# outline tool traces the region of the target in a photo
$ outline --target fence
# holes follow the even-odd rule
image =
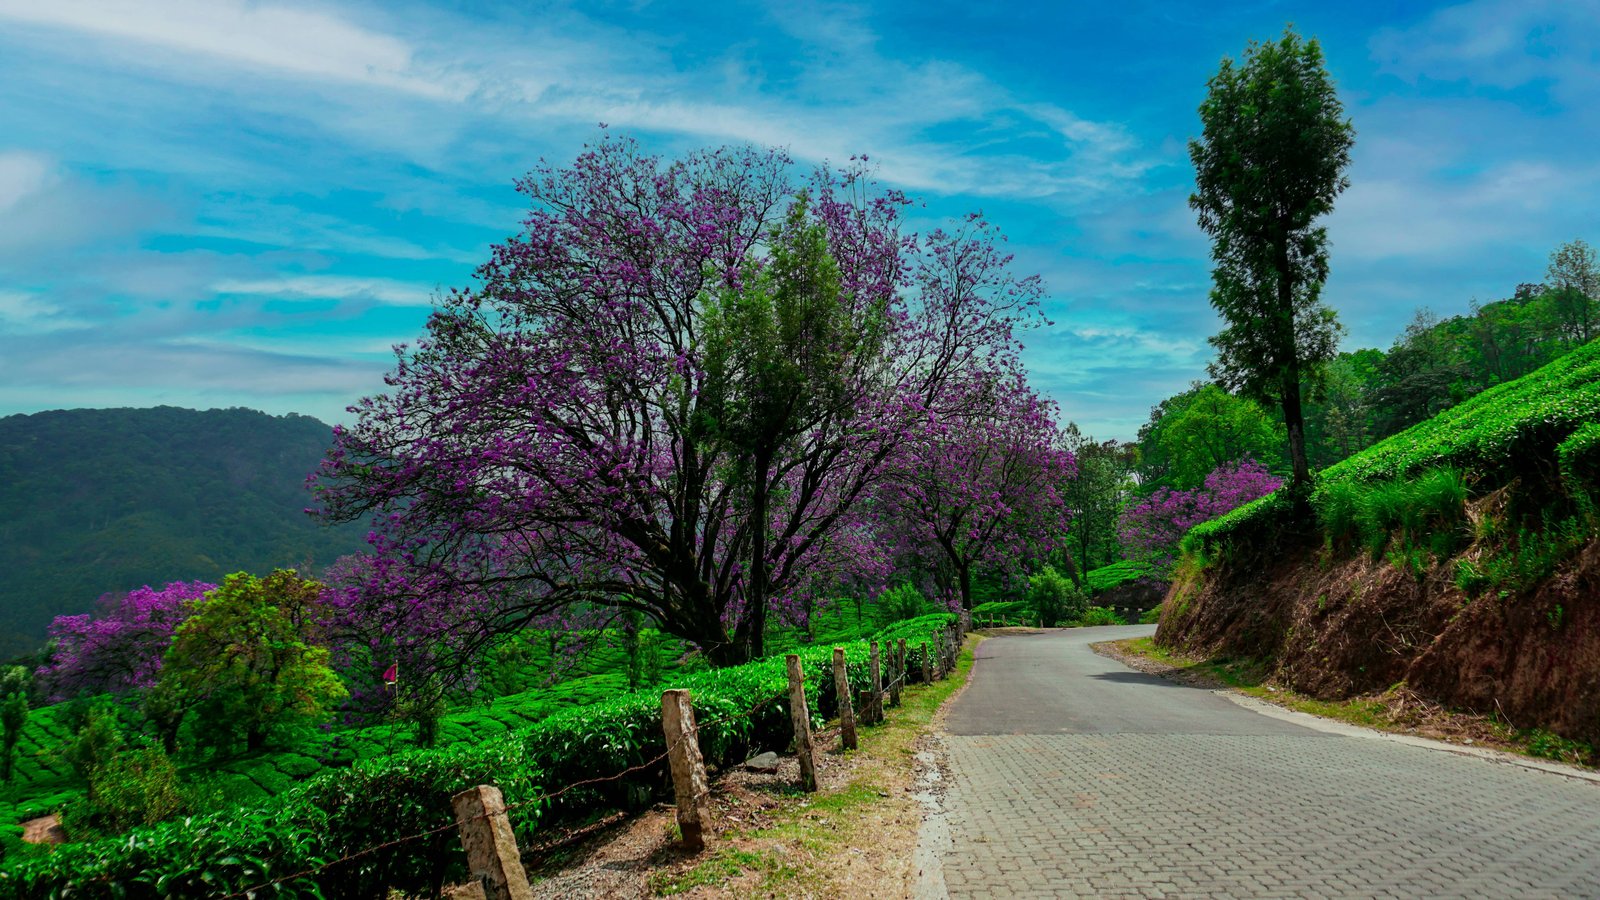
[[[487,900],[523,900],[532,896],[508,815],[514,809],[544,803],[576,789],[617,781],[666,761],[671,777],[682,844],[689,850],[700,850],[712,825],[708,781],[698,733],[713,722],[749,717],[772,702],[766,699],[747,710],[697,721],[689,689],[668,689],[661,696],[661,723],[667,750],[650,759],[608,776],[585,779],[509,804],[495,785],[480,785],[453,795],[451,823],[386,842],[225,895],[228,900],[260,896],[263,892],[394,847],[454,829],[458,830],[472,879],[483,885]],[[856,748],[857,705],[861,708],[860,724],[877,724],[886,720],[885,709],[900,706],[902,690],[916,679],[928,684],[948,676],[955,668],[968,625],[964,617],[946,627],[933,630],[913,648],[903,636],[885,647],[873,640],[869,646],[870,688],[852,693],[843,648],[833,648],[834,691],[841,725],[841,747]],[[801,789],[817,792],[816,749],[800,657],[790,653],[786,659],[790,706]]]

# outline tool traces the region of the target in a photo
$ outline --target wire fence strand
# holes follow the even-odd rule
[[[693,728],[686,730],[682,736],[668,743],[667,748],[655,756],[611,775],[580,780],[550,791],[505,805],[503,812],[507,813],[531,805],[556,799],[577,788],[615,782],[635,773],[648,769],[667,759],[680,743],[691,738],[697,739],[700,730],[712,725],[748,717],[769,705],[787,703],[788,697],[766,699],[740,712],[701,719],[697,717]],[[392,848],[433,836],[497,814],[485,812],[457,820],[420,832],[380,843],[320,864],[266,881],[224,896],[221,900],[253,900],[260,891],[303,878],[310,877],[334,867],[352,862]],[[897,684],[909,686],[908,677],[911,667],[905,664],[894,681],[884,685],[881,693],[886,693]],[[826,694],[826,685],[820,686]]]

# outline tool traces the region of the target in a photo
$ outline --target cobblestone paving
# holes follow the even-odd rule
[[[945,802],[952,845],[942,864],[951,897],[1600,897],[1600,785],[1496,762],[1383,741],[1289,727],[1265,734],[1258,714],[1240,707],[1212,708],[1210,692],[1100,674],[1091,688],[1060,681],[1048,702],[1077,707],[1082,733],[1064,733],[1048,715],[1024,729],[983,696],[1015,668],[1033,673],[1014,682],[1051,683],[1040,674],[1059,653],[1064,677],[1085,677],[1080,667],[1122,667],[1100,657],[1085,661],[1089,636],[1080,635],[1009,654],[997,638],[987,642],[972,684],[950,716],[963,732],[943,736],[951,780]],[[1207,723],[1184,719],[1184,732],[1165,733],[1153,726],[1173,704],[1211,709]],[[1096,715],[1081,708],[1110,704],[1115,727],[1096,731]],[[1146,704],[1155,712],[1150,721],[1130,721],[1128,712]],[[985,706],[1005,728],[982,734]]]

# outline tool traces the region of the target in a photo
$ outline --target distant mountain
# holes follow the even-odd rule
[[[38,648],[54,615],[89,612],[100,595],[177,580],[216,579],[229,572],[309,563],[318,568],[364,547],[365,528],[355,525],[325,528],[302,511],[312,503],[304,484],[331,441],[331,427],[313,418],[296,415],[277,417],[246,409],[199,411],[161,406],[153,409],[65,410],[0,418],[0,660]]]

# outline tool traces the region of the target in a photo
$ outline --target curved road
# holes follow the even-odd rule
[[[1157,897],[1600,897],[1600,783],[1369,735],[1292,714],[1265,715],[1213,692],[1140,673],[1090,651],[1089,643],[1153,633],[1147,625],[989,638],[979,646],[972,681],[948,711],[943,742],[949,782],[944,804],[949,841],[941,855],[945,885],[952,897],[1030,896]]]

